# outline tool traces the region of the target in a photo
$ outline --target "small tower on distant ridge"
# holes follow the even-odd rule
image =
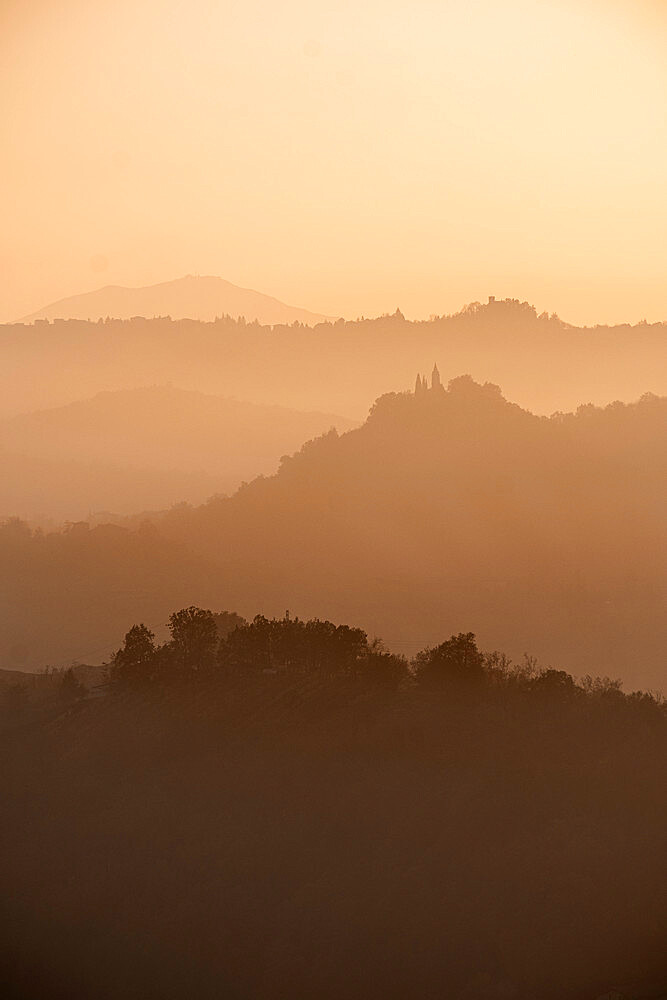
[[[431,388],[434,390],[440,389],[442,384],[440,374],[436,363],[434,366],[432,373],[432,379]]]

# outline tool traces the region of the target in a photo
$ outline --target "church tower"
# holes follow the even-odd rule
[[[438,369],[437,364],[434,364],[432,375],[432,383],[431,388],[436,391],[442,387],[441,382],[440,374]]]

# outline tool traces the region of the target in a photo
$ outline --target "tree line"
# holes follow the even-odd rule
[[[239,674],[314,674],[362,679],[390,688],[417,686],[427,689],[450,687],[473,690],[487,685],[532,693],[554,703],[563,704],[592,700],[640,705],[665,715],[665,702],[661,695],[638,691],[625,695],[620,680],[587,675],[578,681],[563,669],[539,668],[536,659],[525,654],[522,662],[516,663],[500,651],[480,651],[474,632],[460,632],[435,646],[422,648],[412,659],[388,651],[380,639],[370,639],[363,629],[319,619],[303,620],[286,615],[280,619],[256,615],[250,623],[230,611],[219,614],[192,605],[171,614],[168,624],[170,639],[158,644],[154,633],[143,623],[133,625],[126,634],[122,645],[112,657],[106,674],[110,691],[137,689]]]
[[[362,629],[318,619],[303,621],[298,618],[269,619],[258,614],[250,623],[232,613],[215,614],[209,610],[191,606],[172,613],[168,622],[170,640],[157,644],[155,634],[143,623],[133,625],[126,634],[122,647],[112,656],[107,676],[112,690],[207,677],[217,673],[234,673],[246,671],[269,674],[287,671],[355,676],[362,674],[383,681],[397,683],[409,675],[409,663],[405,658],[388,652],[379,640],[370,640]]]
[[[2,825],[0,832],[0,871],[6,902],[5,956],[0,947],[0,977],[20,998],[54,996],[117,996],[218,998],[349,997],[551,1000],[603,996],[637,976],[642,981],[626,995],[655,997],[664,979],[665,892],[657,859],[664,854],[666,711],[658,696],[622,693],[619,681],[571,675],[481,649],[473,632],[460,632],[408,658],[394,655],[361,629],[317,619],[242,617],[190,605],[172,614],[166,642],[140,621],[131,627],[107,666],[107,687],[93,689],[100,699],[75,697],[76,678],[102,677],[100,666],[35,676],[32,709],[21,718],[0,718]]]

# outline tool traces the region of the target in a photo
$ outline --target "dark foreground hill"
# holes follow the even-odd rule
[[[667,364],[667,326],[663,324],[585,328],[576,328],[515,300],[472,305],[455,314],[412,323],[399,314],[374,319],[307,325],[257,325],[224,317],[211,323],[166,318],[100,322],[62,321],[0,326],[0,413],[9,414],[68,403],[102,390],[171,382],[180,387],[306,410],[326,410],[362,418],[370,401],[390,389],[400,390],[416,371],[429,371],[437,358],[447,378],[466,371],[481,382],[488,380],[502,385],[509,397],[538,414],[573,409],[584,400],[601,405],[615,399],[630,401],[644,392],[664,393]]]
[[[145,1000],[231,998],[238,1000],[358,1000],[421,997],[466,1000],[579,1000],[664,997],[667,990],[664,779],[667,742],[664,709],[647,697],[626,698],[606,683],[577,688],[563,676],[540,678],[505,670],[497,660],[474,680],[442,676],[426,685],[411,677],[389,685],[362,673],[291,670],[272,674],[253,666],[183,679],[39,710],[40,716],[0,715],[2,823],[0,827],[0,979],[6,1000],[116,1000],[130,996]]]

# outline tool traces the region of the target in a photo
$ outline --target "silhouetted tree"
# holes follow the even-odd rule
[[[123,646],[114,655],[109,671],[109,683],[115,687],[140,685],[152,679],[156,649],[155,642],[155,635],[143,624],[135,625],[126,633]]]
[[[205,610],[195,606],[190,606],[172,614],[169,619],[169,629],[172,637],[171,646],[176,668],[181,672],[196,672],[209,669],[215,664],[215,655],[218,642],[218,631],[214,614],[209,610]]]
[[[305,622],[288,618],[270,620],[259,614],[248,624],[234,630],[221,645],[219,660],[224,669],[280,670],[293,669],[305,672],[319,671],[325,673],[353,673],[360,669],[368,651],[367,635],[363,630],[316,619]]]
[[[455,681],[468,681],[480,679],[484,673],[484,657],[477,647],[474,633],[460,633],[434,648],[427,648],[416,655],[413,666],[416,676],[421,683],[436,683],[448,680]]]
[[[575,683],[573,677],[563,670],[547,669],[533,679],[532,686],[534,690],[541,693],[553,703],[570,700],[583,691]]]

